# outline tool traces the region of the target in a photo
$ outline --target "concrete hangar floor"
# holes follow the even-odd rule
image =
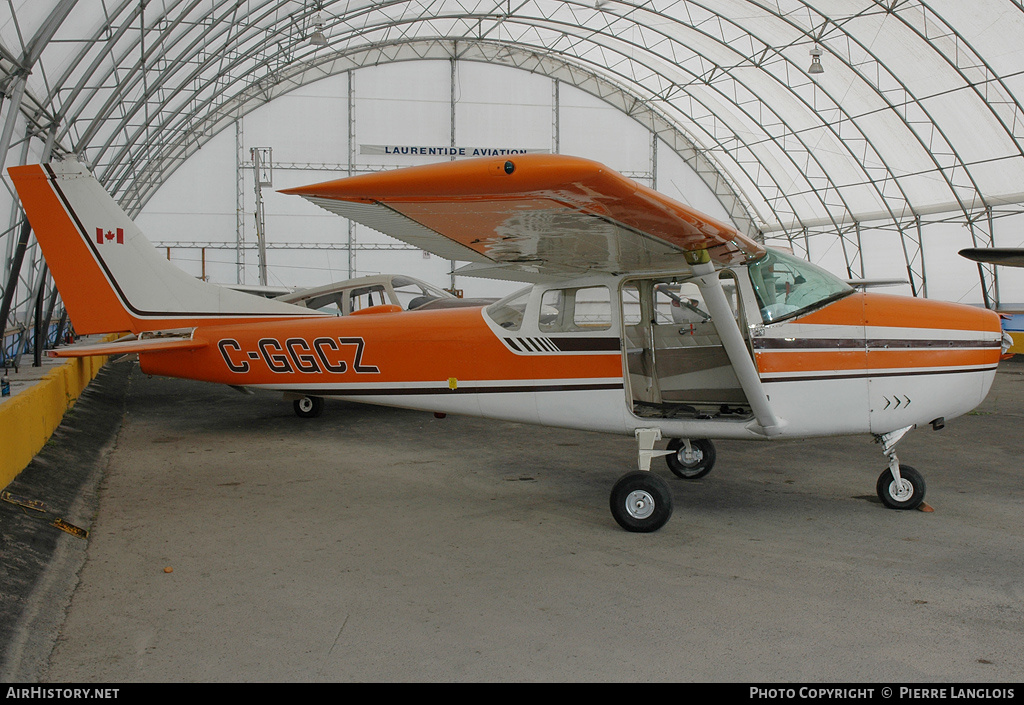
[[[331,402],[318,419],[300,419],[275,395],[243,396],[228,388],[143,375],[133,363],[108,364],[41,455],[8,490],[48,501],[52,512],[91,531],[87,541],[57,530],[28,510],[0,502],[5,561],[1,680],[27,682],[458,681],[1013,682],[1024,672],[1024,534],[1020,455],[1024,444],[1024,361],[1004,361],[984,406],[937,432],[919,428],[900,444],[900,458],[923,472],[933,513],[888,511],[875,498],[874,483],[885,462],[879,447],[865,437],[762,443],[719,442],[717,468],[698,482],[677,481],[658,460],[653,468],[671,479],[676,507],[671,522],[654,534],[631,534],[618,528],[607,507],[611,484],[636,463],[633,439]]]

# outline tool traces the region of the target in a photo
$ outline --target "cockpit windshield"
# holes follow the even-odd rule
[[[853,293],[854,289],[839,278],[809,262],[779,251],[769,250],[763,257],[747,266],[764,323],[770,323],[794,317]]]

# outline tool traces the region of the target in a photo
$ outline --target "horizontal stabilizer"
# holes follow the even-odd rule
[[[106,356],[133,353],[154,353],[171,351],[195,350],[206,346],[207,342],[181,337],[167,337],[139,339],[133,338],[98,344],[80,345],[46,351],[49,356],[55,358],[76,358],[102,355]]]

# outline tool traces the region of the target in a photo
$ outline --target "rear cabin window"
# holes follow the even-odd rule
[[[349,294],[350,310],[352,312],[366,308],[383,304],[389,303],[385,289],[382,285],[376,284],[351,290]]]
[[[546,291],[542,297],[539,320],[539,327],[542,332],[592,332],[608,330],[611,326],[611,301],[609,288],[602,286],[556,289]]]

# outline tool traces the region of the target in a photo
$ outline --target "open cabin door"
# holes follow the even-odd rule
[[[746,416],[751,413],[746,397],[721,340],[715,323],[707,312],[699,286],[690,277],[664,277],[627,280],[620,290],[621,294],[625,364],[632,410],[635,415],[648,418],[708,418]],[[743,321],[734,275],[726,269],[720,275],[724,290],[737,320]],[[738,326],[745,336],[746,325]]]

